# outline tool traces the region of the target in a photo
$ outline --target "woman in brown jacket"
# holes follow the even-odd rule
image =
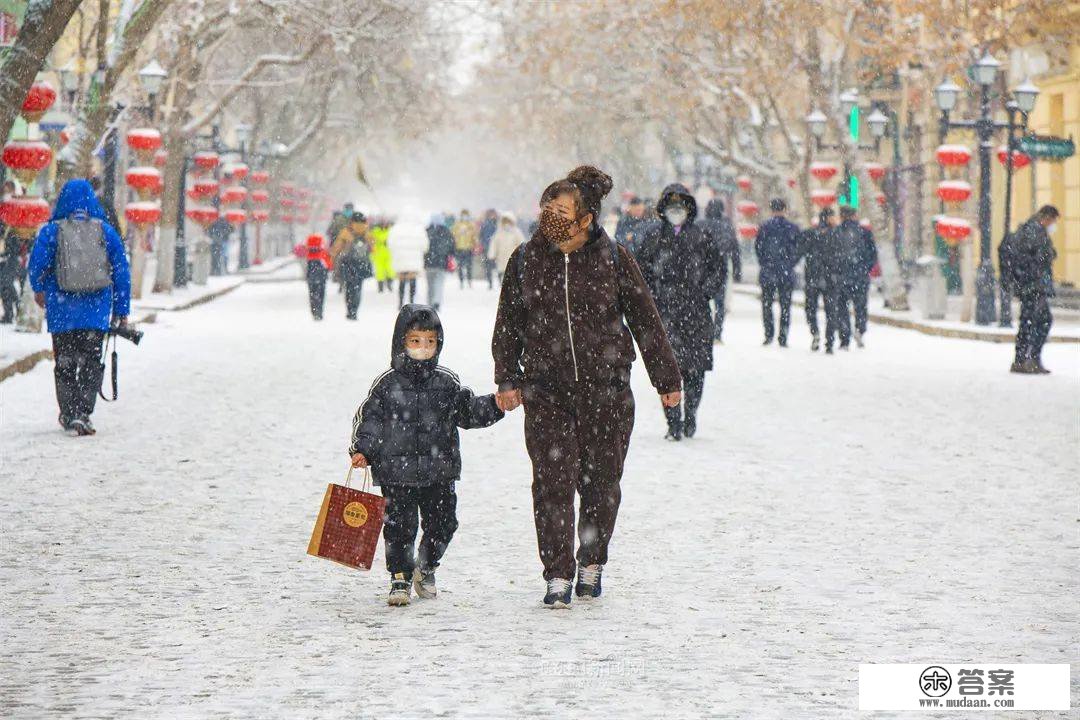
[[[608,237],[599,224],[601,200],[613,187],[610,176],[584,165],[547,188],[542,195],[540,226],[529,242],[516,249],[507,264],[492,342],[499,407],[507,412],[524,403],[526,445],[532,461],[534,516],[547,590],[543,603],[551,607],[568,607],[576,567],[578,576],[575,592],[580,597],[599,597],[601,575],[620,502],[620,480],[634,421],[634,400],[629,383],[636,339],[652,383],[667,408],[680,404],[682,377],[647,285],[632,256]],[[574,549],[574,490],[580,495],[576,563]]]

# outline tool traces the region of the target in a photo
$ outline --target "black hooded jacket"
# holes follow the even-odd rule
[[[707,235],[718,248],[721,256],[720,273],[721,284],[727,281],[728,263],[731,263],[733,276],[736,282],[741,282],[741,251],[738,240],[736,229],[732,221],[724,213],[722,201],[714,199],[707,204],[705,212],[705,217],[697,222]]]
[[[469,389],[462,386],[457,374],[437,364],[444,340],[442,325],[434,309],[425,305],[410,304],[403,307],[398,316],[393,333],[391,367],[375,381],[368,396],[355,415],[349,454],[363,453],[371,465],[375,484],[417,487],[458,480],[461,472],[460,442],[458,428],[468,429],[491,426],[505,415],[497,406],[493,394],[478,397]],[[425,319],[435,326],[438,342],[435,357],[420,362],[411,358],[405,353],[405,334],[410,325],[419,319]]]
[[[713,323],[709,302],[719,292],[721,284],[720,268],[722,263],[720,248],[700,227],[694,224],[697,213],[697,204],[691,193],[682,184],[673,184],[665,188],[657,204],[657,211],[661,219],[650,227],[637,249],[637,260],[646,281],[650,288],[680,368],[684,371],[712,369]],[[674,227],[664,216],[665,210],[677,200],[688,209],[688,216],[677,235]]]

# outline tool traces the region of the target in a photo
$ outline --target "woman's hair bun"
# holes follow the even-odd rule
[[[576,168],[569,173],[566,179],[583,190],[588,189],[590,195],[594,195],[597,201],[606,196],[613,187],[613,181],[610,176],[594,166],[583,165]]]

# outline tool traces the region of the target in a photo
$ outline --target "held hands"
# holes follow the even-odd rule
[[[368,467],[369,463],[366,457],[360,453],[352,455],[351,461],[354,468],[364,468]]]
[[[500,410],[504,412],[510,412],[516,409],[522,404],[521,393],[520,389],[513,389],[505,391],[496,392],[496,403]]]
[[[35,292],[34,297],[35,302],[40,308],[45,308],[45,296],[43,292]]]
[[[682,400],[682,391],[676,391],[669,393],[661,394],[660,398],[664,407],[667,408],[671,408],[680,404]]]

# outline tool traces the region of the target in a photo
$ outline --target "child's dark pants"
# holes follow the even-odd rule
[[[417,564],[425,571],[435,570],[457,528],[455,483],[451,481],[422,487],[383,485],[380,489],[387,502],[383,530],[387,570],[392,574],[403,573],[410,577]],[[420,544],[418,561],[414,557],[414,550],[418,528],[418,515],[423,534]]]

